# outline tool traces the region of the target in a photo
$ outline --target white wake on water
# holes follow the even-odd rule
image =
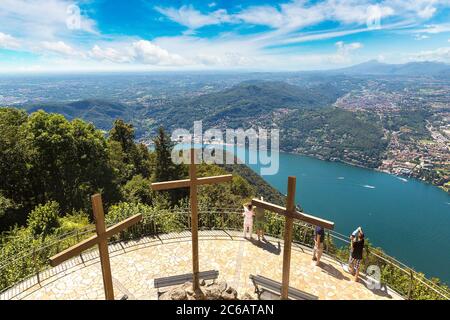
[[[374,189],[377,187],[370,185],[362,185],[362,187],[367,188]]]

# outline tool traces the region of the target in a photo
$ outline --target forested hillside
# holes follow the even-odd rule
[[[359,165],[374,168],[379,166],[388,141],[384,136],[383,128],[378,117],[374,114],[358,112],[350,112],[336,108],[328,108],[319,110],[300,110],[291,112],[281,119],[280,124],[281,129],[280,138],[280,143],[285,151],[307,154],[323,159],[329,160],[333,160],[337,159]]]
[[[169,128],[191,128],[194,120],[203,120],[204,125],[208,127],[247,128],[253,125],[261,125],[267,122],[272,124],[272,114],[286,108],[292,109],[325,107],[333,103],[339,95],[338,89],[319,85],[309,88],[299,87],[282,82],[264,81],[248,81],[223,91],[202,95],[196,98],[174,101],[169,104],[147,111],[146,116],[155,118],[156,122],[164,123]]]
[[[116,120],[107,136],[90,124],[78,119],[70,121],[61,115],[38,111],[29,115],[24,111],[3,107],[0,111],[0,147],[2,151],[0,155],[0,230],[7,230],[14,225],[25,226],[29,222],[30,212],[46,205],[61,218],[75,214],[81,214],[89,218],[91,209],[89,196],[101,191],[106,207],[121,202],[138,202],[153,206],[169,208],[176,205],[187,196],[187,189],[162,193],[153,193],[150,188],[150,182],[187,178],[187,170],[185,166],[173,164],[170,159],[171,141],[162,128],[154,138],[155,151],[151,152],[143,145],[135,142],[134,127],[120,120]],[[252,180],[247,180],[236,172],[232,185],[204,187],[203,191],[212,197],[202,196],[204,204],[211,202],[216,206],[232,206],[239,207],[247,200],[263,191],[264,195],[274,191],[263,180],[252,175]],[[224,169],[211,165],[200,165],[199,173],[205,175],[216,173],[226,173]],[[220,191],[220,197],[215,196],[213,190]],[[249,169],[244,172],[249,175]]]

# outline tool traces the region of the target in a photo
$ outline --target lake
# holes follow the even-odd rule
[[[450,195],[438,188],[414,179],[404,179],[388,174],[335,162],[329,162],[295,154],[279,153],[280,167],[276,175],[262,177],[270,184],[285,195],[287,191],[287,177],[292,175],[297,177],[296,201],[306,212],[335,222],[335,231],[349,235],[358,225],[362,227],[366,235],[373,244],[382,248],[385,252],[418,271],[423,272],[428,276],[438,277],[444,282],[450,285]],[[257,164],[247,164],[259,175],[261,166]]]

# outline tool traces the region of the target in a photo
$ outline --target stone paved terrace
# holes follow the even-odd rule
[[[182,274],[191,272],[191,250],[190,231],[181,233],[162,235],[155,237],[145,237],[138,240],[118,243],[109,246],[116,299],[120,299],[125,294],[131,299],[157,299],[157,291],[153,286],[153,278]],[[282,272],[282,240],[268,237],[269,242],[266,244],[244,239],[241,232],[233,231],[201,231],[199,241],[200,271],[219,269],[219,279],[225,280],[242,295],[246,292],[254,296],[254,287],[249,278],[250,274],[259,274],[281,282]],[[91,250],[56,267],[39,274],[39,282],[36,275],[0,294],[0,300],[7,299],[104,299],[101,271],[97,250]],[[353,282],[350,275],[344,271],[341,264],[324,255],[321,267],[316,267],[311,258],[311,249],[303,246],[293,245],[291,264],[290,286],[294,287],[314,295],[321,299],[402,299],[399,295],[390,290],[386,292],[372,291],[367,288],[364,280],[357,283]]]

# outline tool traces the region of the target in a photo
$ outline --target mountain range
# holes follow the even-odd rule
[[[407,76],[438,76],[436,77],[450,76],[450,65],[445,63],[428,61],[420,62],[412,62],[404,64],[389,64],[380,62],[376,60],[371,60],[366,62],[345,68],[333,70],[330,72],[349,75],[384,75]]]

